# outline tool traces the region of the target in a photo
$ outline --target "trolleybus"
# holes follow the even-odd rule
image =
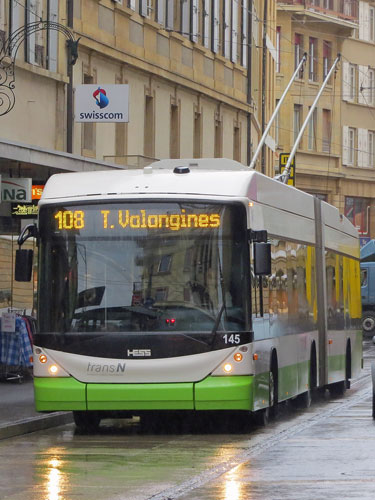
[[[77,427],[95,428],[103,418],[112,414],[141,415],[157,411],[240,411],[265,423],[270,412],[275,414],[278,403],[293,398],[308,407],[313,389],[327,388],[334,393],[342,393],[361,368],[362,351],[359,243],[356,229],[331,205],[225,158],[192,160],[163,160],[143,169],[61,174],[54,175],[47,182],[39,206],[38,227],[26,227],[19,239],[20,245],[30,234],[38,238],[38,326],[34,341],[34,378],[36,411],[72,410]],[[30,251],[19,249],[16,270],[19,280],[30,279]]]

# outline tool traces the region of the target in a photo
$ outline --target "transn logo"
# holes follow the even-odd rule
[[[131,350],[127,350],[127,354],[128,356],[137,357],[150,357],[151,355],[151,349],[135,349]]]

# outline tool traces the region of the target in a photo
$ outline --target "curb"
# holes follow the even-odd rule
[[[73,417],[71,412],[58,412],[54,413],[33,417],[17,421],[13,423],[9,424],[0,425],[0,440],[22,435],[66,424],[73,422]]]

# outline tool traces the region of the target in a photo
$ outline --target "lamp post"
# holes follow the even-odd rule
[[[35,22],[26,24],[13,32],[4,43],[0,51],[0,116],[7,114],[12,110],[15,104],[16,98],[14,91],[15,87],[15,63],[18,50],[21,44],[31,35],[36,32],[46,30],[54,30],[63,34],[67,39],[68,58],[67,65],[69,82],[68,87],[67,120],[67,151],[72,153],[72,141],[73,131],[72,122],[73,118],[72,105],[73,73],[72,69],[78,57],[78,45],[79,39],[75,40],[73,33],[71,29],[57,22],[40,20]]]

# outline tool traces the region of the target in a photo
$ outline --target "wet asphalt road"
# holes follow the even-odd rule
[[[281,407],[279,417],[266,428],[251,428],[238,419],[230,418],[224,422],[201,419],[184,425],[173,419],[164,419],[159,433],[151,432],[141,426],[138,420],[104,421],[99,433],[95,435],[78,435],[73,424],[6,440],[0,442],[0,500],[147,500],[164,500],[178,498],[185,500],[279,500],[330,500],[352,499],[371,500],[375,499],[375,424],[371,416],[371,402],[370,359],[375,359],[375,347],[369,341],[365,345],[365,368],[361,377],[352,386],[344,398],[332,399],[327,393],[319,398],[308,410],[297,410],[288,406]]]

